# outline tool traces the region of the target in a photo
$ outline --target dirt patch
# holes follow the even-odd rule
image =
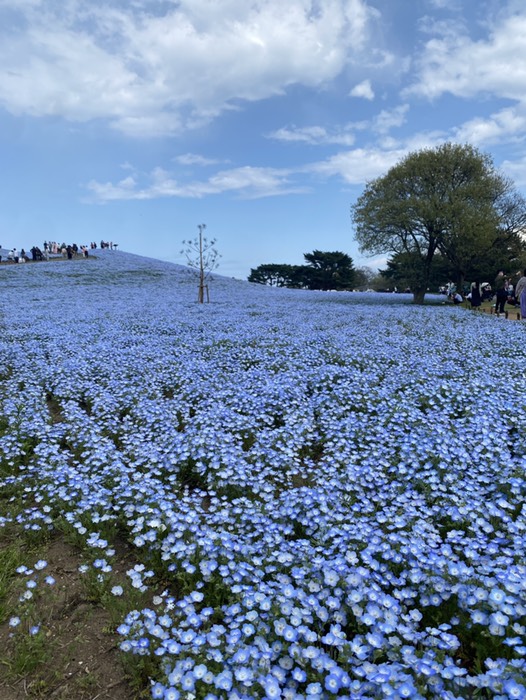
[[[1,661],[7,671],[0,673],[0,699],[5,700],[25,700],[29,697],[48,698],[55,700],[134,700],[148,696],[132,687],[122,662],[123,655],[118,648],[119,639],[109,612],[89,596],[79,567],[83,562],[82,555],[60,535],[39,549],[39,558],[48,561],[43,575],[51,575],[56,580],[52,586],[42,586],[34,603],[44,637],[43,645],[38,654],[40,661],[34,668],[24,672],[22,651],[17,646],[17,635],[29,634],[21,629],[9,627],[9,620],[0,625]],[[128,565],[126,550],[117,554],[118,563],[124,571]],[[24,576],[15,580],[18,596],[20,584],[24,590]]]

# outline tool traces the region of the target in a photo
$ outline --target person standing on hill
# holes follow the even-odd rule
[[[504,273],[501,269],[498,273],[494,283],[494,288],[496,292],[496,302],[495,311],[498,316],[505,311],[505,305],[507,298],[507,289],[506,280],[504,276]]]
[[[470,301],[472,309],[476,309],[480,308],[481,304],[481,297],[480,284],[478,280],[471,284],[470,295]]]
[[[523,276],[519,279],[515,288],[515,295],[516,299],[520,305],[521,319],[524,320],[526,319],[526,270],[523,271]]]

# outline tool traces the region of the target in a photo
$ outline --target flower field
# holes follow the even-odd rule
[[[198,305],[195,275],[186,268],[113,251],[97,251],[98,259],[0,267],[1,292],[0,383],[0,530],[39,541],[66,535],[83,552],[81,572],[101,592],[101,600],[122,606],[113,631],[124,658],[147,671],[148,697],[165,699],[264,698],[311,700],[318,698],[526,698],[526,492],[525,325],[438,304],[416,308],[402,295],[316,293],[260,287],[219,277],[210,284],[211,304]],[[2,622],[20,635],[34,589],[53,588],[54,572],[41,560],[19,566],[16,575],[27,590]],[[124,542],[135,561],[119,579],[115,551]],[[36,637],[46,631],[32,610],[30,634]]]

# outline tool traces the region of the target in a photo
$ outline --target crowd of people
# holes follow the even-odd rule
[[[89,251],[97,248],[97,242],[92,242],[88,245],[67,244],[65,243],[59,244],[55,241],[44,241],[42,249],[38,246],[33,246],[29,251],[31,259],[23,247],[20,251],[15,247],[9,250],[6,256],[4,251],[0,245],[0,264],[4,256],[8,262],[19,263],[34,261],[41,261],[48,260],[52,257],[62,256],[64,258],[71,259],[81,257],[89,258]],[[100,247],[102,249],[106,248],[112,250],[116,250],[119,244],[101,240]]]
[[[480,308],[484,301],[495,299],[494,307],[496,316],[506,313],[506,304],[516,307],[520,307],[521,318],[526,321],[526,269],[518,280],[516,275],[514,280],[514,276],[507,276],[501,269],[497,275],[492,285],[486,282],[481,283],[477,280],[472,282],[466,294],[462,294],[456,287],[455,283],[449,283],[446,289],[447,297],[455,304],[461,304],[465,300],[469,301],[471,308],[476,310]]]

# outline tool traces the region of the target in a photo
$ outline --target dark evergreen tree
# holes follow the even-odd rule
[[[339,251],[329,252],[323,252],[319,250],[314,251],[303,255],[307,263],[305,272],[308,289],[327,290],[349,290],[353,288],[355,277],[355,272],[352,259],[349,255]]]

